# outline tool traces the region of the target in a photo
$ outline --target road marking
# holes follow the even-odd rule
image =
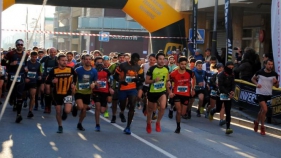
[[[140,141],[156,150],[161,153],[168,157],[173,158],[177,158],[177,157],[169,153],[157,146],[151,143],[144,139],[133,133],[131,133],[131,137],[132,136]],[[100,117],[101,119],[109,123],[114,126],[122,131],[123,131],[124,128],[115,123],[113,124],[114,123],[110,123],[111,122],[107,119],[101,116]],[[92,110],[89,110],[89,113],[90,111],[93,115],[94,114],[96,113]]]

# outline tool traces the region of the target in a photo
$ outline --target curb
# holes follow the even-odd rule
[[[231,123],[233,123],[253,129],[253,121],[251,121],[243,119],[233,116],[231,116]],[[265,129],[266,133],[268,133],[276,135],[281,136],[281,128],[277,128],[269,125],[265,125]],[[195,113],[196,113],[197,109],[197,107],[193,106],[192,107],[192,112]],[[217,120],[221,119],[219,117],[219,113],[216,113],[214,116],[214,118],[219,119]],[[232,115],[234,113],[237,113],[237,111],[231,111]],[[205,118],[205,114],[200,114],[203,115]],[[259,124],[259,128],[260,130],[260,126]],[[240,115],[242,115],[241,112]]]

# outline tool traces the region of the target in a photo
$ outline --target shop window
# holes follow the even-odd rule
[[[242,46],[243,49],[247,47],[251,47],[252,48],[259,54],[260,50],[260,46],[259,35],[260,28],[258,27],[254,27],[256,28],[245,28],[243,29]]]

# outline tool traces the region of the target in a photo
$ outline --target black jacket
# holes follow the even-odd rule
[[[223,73],[222,71],[219,75],[218,73],[218,81],[219,89],[220,93],[224,93],[227,94],[231,92],[232,91],[234,91],[235,85],[234,78],[234,74],[229,75],[223,71]]]

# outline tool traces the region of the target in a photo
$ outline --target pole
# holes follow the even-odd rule
[[[214,15],[214,21],[213,30],[212,45],[212,53],[211,51],[212,56],[215,56],[217,51],[217,20],[218,4],[218,0],[215,0],[215,4]]]
[[[26,46],[30,45],[29,44],[29,42],[28,39],[29,41],[28,34],[28,7],[26,7],[26,31],[27,29],[26,36]],[[27,47],[26,49],[28,49]]]
[[[2,18],[3,4],[3,0],[0,0],[0,6],[1,4],[0,9],[0,31],[1,29],[0,38],[0,48],[2,48]],[[1,63],[2,57],[2,53],[0,50],[0,65]]]
[[[198,0],[193,0],[193,25],[192,29],[193,35],[192,37],[193,47],[194,52],[197,48],[196,39],[197,41],[197,22],[198,6]]]

